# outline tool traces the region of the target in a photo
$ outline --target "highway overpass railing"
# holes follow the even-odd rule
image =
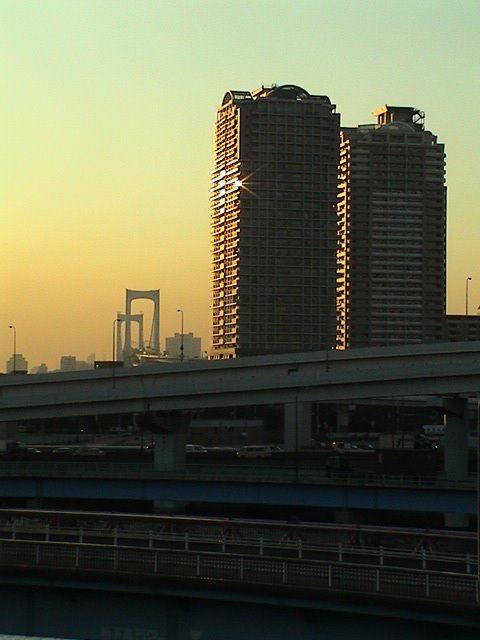
[[[103,576],[133,579],[156,578],[160,580],[192,581],[252,588],[265,587],[315,593],[328,591],[393,598],[408,601],[470,605],[478,607],[478,577],[469,574],[366,564],[305,559],[215,552],[196,552],[188,550],[155,549],[140,547],[17,540],[0,540],[0,566],[4,575],[9,569],[20,569],[24,581],[29,569],[36,573],[87,576],[99,579]]]
[[[374,544],[371,539],[377,532],[378,528],[352,526],[341,533],[309,525],[275,525],[267,528],[260,523],[256,526],[254,522],[226,520],[222,525],[196,519],[177,522],[167,519],[148,525],[132,522],[125,529],[125,522],[113,527],[100,513],[98,521],[79,526],[56,524],[48,519],[16,518],[12,520],[0,520],[0,541],[61,542],[83,545],[99,544],[105,546],[176,550],[188,552],[237,553],[244,555],[278,557],[287,559],[324,560],[331,562],[396,567],[473,574],[477,571],[477,556],[467,549],[471,546],[471,540],[454,533],[452,538],[448,538],[448,532],[436,537],[434,532],[426,531],[422,537],[412,535],[407,544],[404,532],[394,528],[389,531],[384,527],[384,542]],[[441,547],[453,540],[456,545],[456,552]]]
[[[328,472],[315,466],[231,465],[210,465],[192,464],[183,469],[169,470],[154,469],[152,463],[66,462],[0,461],[0,477],[48,477],[91,478],[91,477],[132,479],[139,478],[162,478],[175,480],[238,481],[253,483],[263,482],[268,483],[341,484],[360,486],[410,487],[466,490],[470,491],[476,487],[476,474],[455,475],[419,476],[397,474],[393,475],[357,472],[351,473]]]

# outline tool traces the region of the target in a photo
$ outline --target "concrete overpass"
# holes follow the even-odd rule
[[[92,640],[226,640],[288,640],[292,638],[336,640],[403,640],[407,638],[418,640],[478,640],[480,625],[476,608],[464,608],[456,603],[427,608],[421,601],[416,608],[406,606],[402,598],[384,601],[381,597],[350,599],[339,589],[333,593],[284,593],[259,587],[251,591],[204,583],[196,585],[148,581],[132,581],[130,576],[118,576],[117,580],[98,575],[70,576],[64,571],[59,575],[26,574],[25,568],[9,575],[3,566],[0,578],[0,614],[2,618],[2,631],[7,634]]]
[[[222,361],[200,361],[171,364],[163,363],[135,368],[109,368],[69,373],[41,374],[30,376],[0,376],[0,422],[40,418],[169,410],[201,409],[211,407],[314,402],[334,402],[425,395],[449,396],[459,394],[477,394],[480,390],[480,341],[461,343],[447,343],[412,345],[405,346],[262,356]]]
[[[294,512],[298,509],[323,509],[343,512],[343,518],[349,511],[352,521],[360,511],[390,511],[416,513],[449,513],[455,526],[458,516],[462,516],[462,526],[467,526],[470,517],[477,513],[476,490],[473,476],[455,481],[444,478],[418,478],[414,476],[341,476],[329,478],[306,468],[249,466],[245,468],[209,465],[162,473],[156,471],[148,464],[141,465],[89,463],[56,463],[13,462],[0,464],[1,498],[23,500],[46,505],[62,500],[71,503],[88,500],[104,506],[120,500],[155,505],[161,510],[183,510],[186,504],[223,505],[259,505],[267,509],[275,506]]]

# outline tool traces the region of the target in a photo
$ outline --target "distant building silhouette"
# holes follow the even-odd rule
[[[6,373],[28,373],[28,361],[24,358],[22,354],[16,353],[18,354],[13,355],[7,360],[6,365]]]
[[[61,356],[60,363],[60,371],[76,371],[77,367],[77,363],[76,356]]]
[[[60,363],[60,371],[77,371],[89,369],[94,369],[94,362],[87,361],[77,360],[76,356],[69,355],[67,356],[61,356]]]
[[[33,367],[32,368],[30,372],[30,373],[35,374],[42,373],[46,373],[48,372],[48,368],[46,364],[44,363],[41,364],[37,366]]]
[[[183,334],[183,355],[185,359],[196,359],[201,357],[201,337],[195,337],[192,332]],[[180,359],[181,355],[182,333],[175,333],[173,337],[167,337],[165,341],[165,355],[170,358],[176,358]]]

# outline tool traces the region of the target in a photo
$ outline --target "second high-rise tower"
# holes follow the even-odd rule
[[[376,111],[377,123],[353,128],[342,128],[340,146],[339,223],[339,270],[338,293],[339,318],[337,342],[338,348],[381,346],[412,343],[441,342],[444,338],[446,283],[446,201],[444,148],[433,134],[424,128],[424,114],[414,107],[384,106]]]

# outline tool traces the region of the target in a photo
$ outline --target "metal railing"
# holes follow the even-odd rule
[[[204,580],[245,585],[254,588],[260,585],[271,587],[313,591],[340,591],[344,593],[395,597],[410,600],[478,605],[478,585],[476,576],[449,572],[409,569],[399,567],[377,566],[316,560],[288,559],[265,556],[188,551],[56,542],[39,542],[12,540],[1,540],[0,545],[0,567],[40,568],[47,572],[52,571],[94,573],[181,579]]]
[[[475,488],[476,474],[468,474],[456,477],[432,476],[391,475],[370,473],[328,473],[324,470],[314,466],[234,465],[211,465],[191,464],[182,469],[168,470],[154,469],[152,463],[71,462],[0,461],[0,477],[97,477],[141,479],[167,478],[176,480],[233,481],[275,483],[294,483],[332,485],[340,484],[354,486],[408,487],[457,490],[471,490]]]
[[[424,539],[413,548],[404,548],[390,544],[370,544],[356,537],[331,541],[319,532],[312,532],[307,529],[282,529],[267,531],[244,527],[202,527],[200,523],[185,530],[177,530],[173,527],[161,526],[155,530],[138,528],[107,527],[100,518],[96,526],[65,526],[39,520],[20,519],[12,522],[0,522],[0,541],[45,542],[62,542],[74,544],[100,544],[104,546],[145,548],[163,550],[197,551],[227,554],[233,552],[251,556],[263,556],[312,560],[326,560],[330,562],[442,571],[449,571],[461,574],[471,575],[477,572],[477,558],[473,553],[438,550],[431,540],[428,548],[424,547]]]

